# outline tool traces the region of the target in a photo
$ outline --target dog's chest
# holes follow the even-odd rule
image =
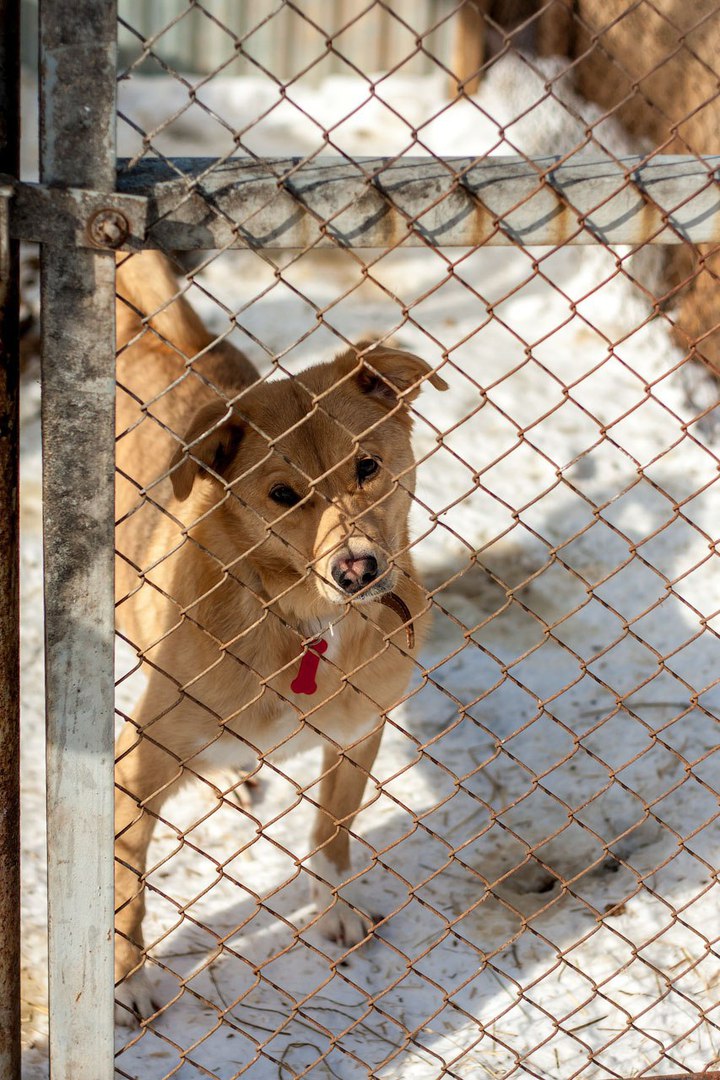
[[[242,747],[264,758],[282,760],[328,740],[337,745],[351,745],[377,722],[377,717],[402,695],[409,675],[409,659],[388,645],[382,632],[365,618],[350,615],[339,620],[332,631],[327,627],[303,627],[289,634],[256,635],[253,651],[244,655],[242,669],[229,665],[229,672],[252,669],[254,675],[238,684],[232,677],[225,682],[222,702],[216,702],[215,711],[226,718],[227,732],[203,758],[217,760],[239,757]]]
[[[228,723],[228,732],[202,754],[204,762],[215,766],[232,761],[246,768],[251,767],[251,758],[258,756],[271,761],[282,761],[305,751],[329,739],[333,742],[343,744],[355,741],[370,719],[372,708],[356,690],[347,685],[341,633],[336,628],[334,633],[325,632],[307,639],[302,650],[295,643],[287,650],[280,649],[271,669],[274,675],[266,677],[264,691],[258,686],[253,701]]]
[[[294,643],[279,674],[269,681],[267,704],[270,712],[267,734],[276,746],[283,740],[280,756],[297,752],[325,736],[341,744],[354,741],[362,728],[376,712],[371,698],[358,690],[357,679],[365,671],[369,655],[365,636],[359,638],[343,620],[332,629],[323,629],[314,635],[311,628],[306,635],[304,647],[300,648]]]

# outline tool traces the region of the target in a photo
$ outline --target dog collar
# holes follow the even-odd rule
[[[308,642],[304,649],[298,672],[290,687],[294,694],[312,696],[317,690],[317,672],[321,658],[328,648],[328,641],[322,637]],[[408,648],[413,650],[415,642],[415,633],[410,611],[405,602],[393,592],[385,593],[379,601],[397,614],[403,622],[406,634]]]
[[[406,634],[408,648],[413,650],[415,643],[415,633],[410,611],[407,605],[398,595],[393,592],[389,592],[382,595],[379,601],[397,614],[403,622]]]

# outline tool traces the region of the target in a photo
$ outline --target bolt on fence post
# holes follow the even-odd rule
[[[92,251],[56,244],[42,246],[42,386],[46,676],[50,1064],[52,1080],[109,1080],[113,1075],[113,759],[114,286],[115,260],[111,251]],[[110,0],[42,0],[40,7],[40,53],[41,181],[54,185],[113,192],[115,183],[116,4]]]
[[[0,1075],[7,1080],[20,1080],[20,880],[19,785],[19,643],[18,368],[18,244],[9,240],[9,210],[12,188],[0,188]],[[0,0],[0,119],[0,172],[17,178],[19,166],[19,0]]]

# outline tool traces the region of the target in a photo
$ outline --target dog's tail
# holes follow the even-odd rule
[[[159,251],[145,250],[131,255],[120,253],[117,257],[116,289],[118,298],[117,309],[118,347],[128,344],[145,326],[150,326],[164,342],[168,343],[188,359],[205,350],[214,339],[186,298],[167,257]]]
[[[167,356],[169,349],[176,359],[192,362],[193,369],[221,386],[234,389],[254,383],[259,377],[257,370],[242,352],[223,336],[218,338],[208,330],[185,296],[183,287],[174,274],[170,260],[161,252],[149,249],[130,255],[119,253],[117,257],[116,308],[117,344],[118,350],[138,339],[144,349],[158,349]]]

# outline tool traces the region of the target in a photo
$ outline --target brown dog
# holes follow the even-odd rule
[[[717,155],[720,118],[720,96],[718,92],[717,59],[720,46],[720,5],[717,0],[660,0],[639,4],[624,0],[558,0],[544,6],[540,22],[538,47],[541,54],[562,53],[573,59],[573,73],[578,93],[615,115],[633,135],[642,137],[662,154]],[[663,303],[673,305],[674,336],[682,349],[720,373],[720,257],[716,245],[673,245],[667,253],[667,292]]]
[[[717,155],[720,124],[717,59],[720,49],[720,0],[558,0],[469,0],[456,12],[457,41],[453,63],[455,84],[467,93],[475,93],[484,64],[510,46],[543,56],[567,56],[567,68],[578,94],[617,118],[630,133],[660,154]],[[659,299],[672,320],[674,337],[684,352],[706,363],[716,374],[720,374],[720,254],[717,244],[682,244],[668,246],[666,257],[666,293]]]
[[[143,879],[148,845],[164,800],[184,781],[218,767],[253,768],[260,759],[276,762],[312,744],[324,748],[317,816],[308,862],[324,934],[351,947],[365,938],[371,922],[366,912],[337,895],[349,872],[349,832],[380,742],[384,715],[404,694],[427,617],[428,601],[414,574],[407,520],[414,483],[410,405],[426,379],[441,391],[447,384],[417,356],[368,343],[290,378],[263,382],[243,355],[227,344],[216,344],[184,298],[163,256],[147,252],[119,260],[118,285],[117,597],[120,627],[144,660],[148,686],[117,747],[116,972],[125,1019],[155,1011],[143,972]]]

